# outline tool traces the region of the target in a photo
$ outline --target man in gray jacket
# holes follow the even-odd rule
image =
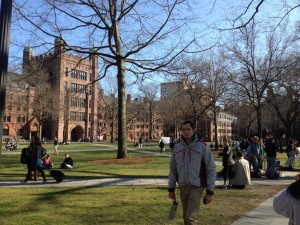
[[[216,173],[216,168],[214,158],[209,147],[196,136],[194,124],[190,121],[186,121],[181,124],[181,131],[182,137],[179,143],[175,145],[170,162],[170,168],[168,189],[170,198],[176,201],[176,196],[175,192],[176,182],[178,182],[180,193],[180,198],[182,203],[183,211],[184,224],[187,225],[197,224],[200,201],[204,188],[206,188],[206,193],[203,199],[203,203],[207,204],[211,203],[215,185]],[[200,173],[202,160],[205,164],[207,182],[206,186],[204,180],[200,180]]]

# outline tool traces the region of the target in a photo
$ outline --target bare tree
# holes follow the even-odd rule
[[[300,109],[299,105],[300,101],[300,91],[299,93],[300,86],[299,73],[298,75],[299,69],[299,58],[294,56],[289,57],[290,61],[295,62],[295,63],[289,66],[285,69],[284,76],[277,82],[273,84],[268,87],[268,102],[273,106],[278,117],[284,126],[285,128],[285,133],[287,138],[293,137],[294,139],[296,136],[296,125],[297,119],[300,113]],[[296,60],[293,59],[296,58]]]
[[[231,80],[236,86],[236,89],[240,95],[247,98],[247,100],[254,108],[256,112],[257,128],[257,135],[262,136],[262,107],[266,104],[267,89],[269,85],[279,80],[285,68],[289,63],[286,59],[286,55],[291,46],[291,42],[283,39],[284,34],[283,31],[278,34],[274,29],[268,32],[264,31],[260,32],[254,21],[249,26],[241,28],[237,33],[233,35],[233,39],[228,48],[227,57],[229,61],[227,72],[230,74]]]
[[[144,99],[144,106],[146,122],[147,123],[149,124],[149,130],[148,135],[151,140],[153,135],[152,135],[154,123],[154,115],[155,113],[159,113],[161,112],[156,110],[158,110],[159,103],[158,105],[158,94],[159,86],[157,82],[156,83],[152,82],[152,83],[145,84],[140,87],[140,91],[141,95]]]
[[[47,0],[39,1],[41,8],[33,7],[28,1],[22,4],[15,3],[15,7],[21,17],[23,18],[37,30],[39,35],[38,40],[45,34],[51,37],[59,38],[63,41],[67,51],[71,50],[79,53],[86,54],[90,53],[90,49],[93,48],[93,53],[98,55],[102,60],[104,64],[102,74],[104,76],[109,72],[116,75],[118,82],[118,149],[117,158],[125,158],[127,155],[126,132],[126,75],[130,74],[144,77],[151,72],[162,70],[183,51],[188,51],[195,39],[193,37],[181,34],[180,29],[186,25],[188,14],[182,12],[189,9],[188,1],[182,0],[169,0],[162,2],[153,1],[125,0],[119,1],[115,0],[107,1],[83,0],[61,0],[57,1]],[[167,40],[171,40],[165,47],[157,51],[154,46],[159,46]]]
[[[49,79],[49,72],[37,65],[33,65],[29,70],[24,71],[23,75],[18,79],[25,80],[30,86],[34,88],[33,96],[29,96],[29,98],[33,98],[33,100],[30,107],[34,110],[32,114],[39,122],[39,131],[40,133],[39,135],[42,139],[43,126],[46,122],[50,122],[55,119],[56,119],[58,115],[58,111],[61,110],[60,105],[55,102],[56,91],[52,89]]]

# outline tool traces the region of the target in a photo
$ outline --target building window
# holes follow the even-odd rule
[[[65,72],[65,76],[68,76],[68,67],[65,67],[65,71],[63,72]]]
[[[70,120],[72,121],[76,121],[76,112],[70,112]]]
[[[23,136],[23,129],[18,129],[17,134],[18,132],[18,136]]]
[[[3,135],[9,135],[9,129],[7,128],[3,128]]]
[[[71,97],[71,106],[75,106],[76,108],[77,104],[77,99],[75,97]]]
[[[78,85],[75,83],[71,83],[71,92],[77,92]]]
[[[6,118],[6,122],[11,122],[11,116],[7,116]]]
[[[79,99],[79,107],[85,107],[85,99]]]
[[[79,85],[79,92],[85,94],[86,92],[86,86],[84,85]]]
[[[83,71],[78,72],[80,73],[80,77],[78,77],[82,80],[87,80],[87,73]]]
[[[78,112],[77,115],[77,120],[80,121],[85,121],[86,117],[86,114],[82,112]]]
[[[21,116],[18,116],[17,118],[17,122],[20,123],[21,121]]]

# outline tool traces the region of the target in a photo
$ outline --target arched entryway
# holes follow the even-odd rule
[[[83,139],[84,130],[83,129],[81,126],[76,126],[76,127],[72,129],[71,134],[71,141],[82,141]]]

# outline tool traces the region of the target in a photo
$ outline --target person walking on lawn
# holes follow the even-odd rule
[[[181,124],[181,134],[182,136],[179,143],[175,145],[170,162],[169,182],[168,183],[169,198],[176,202],[176,193],[175,195],[176,181],[179,184],[180,196],[182,204],[184,224],[189,225],[197,224],[198,219],[198,214],[202,193],[205,187],[206,191],[203,201],[207,204],[211,203],[214,192],[216,175],[216,168],[214,158],[210,149],[205,143],[198,139],[195,133],[195,127],[192,121],[186,121]],[[200,179],[200,173],[202,161],[205,163],[206,176],[207,180],[207,186],[204,185],[205,181]]]
[[[54,139],[54,155],[58,155],[58,141],[56,136]]]

